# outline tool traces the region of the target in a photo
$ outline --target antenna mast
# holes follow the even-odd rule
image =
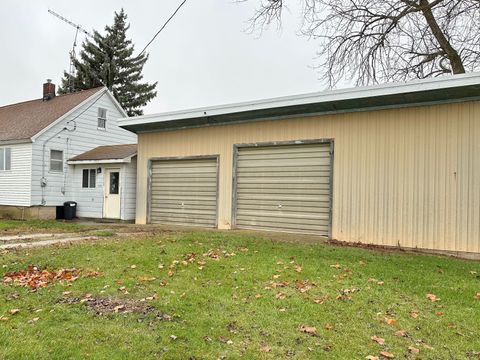
[[[65,22],[75,28],[76,30],[73,44],[72,49],[69,53],[70,57],[69,73],[69,77],[68,92],[72,91],[73,87],[73,80],[76,72],[74,64],[74,59],[76,58],[76,54],[75,50],[77,43],[77,39],[79,31],[80,32],[91,38],[93,37],[88,31],[78,24],[74,23],[61,15],[50,9],[47,11],[54,16]]]

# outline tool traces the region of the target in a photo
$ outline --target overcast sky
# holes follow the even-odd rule
[[[158,81],[158,96],[145,108],[145,113],[152,113],[318,91],[326,88],[318,79],[318,74],[312,67],[315,63],[317,44],[297,34],[299,27],[298,13],[293,8],[291,14],[286,13],[281,32],[274,27],[259,37],[245,31],[257,0],[251,0],[245,3],[237,3],[233,0],[188,0],[180,12],[149,48],[150,58],[144,69],[145,80],[151,82]],[[75,1],[53,0],[0,0],[0,43],[1,47],[0,70],[1,76],[0,105],[41,97],[41,86],[47,77],[59,84],[63,70],[69,67],[69,51],[72,47],[75,29],[48,13],[47,9],[51,9],[88,29],[103,29],[105,25],[113,23],[113,12],[123,7],[128,15],[131,26],[128,35],[136,45],[137,52],[142,49],[178,5],[181,0],[89,0]]]

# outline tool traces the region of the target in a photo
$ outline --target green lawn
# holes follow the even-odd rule
[[[0,274],[23,269],[32,264],[42,269],[77,268],[81,273],[80,278],[70,284],[57,282],[35,292],[23,287],[0,284],[0,317],[8,318],[0,322],[0,359],[148,359],[152,358],[179,359],[279,359],[364,359],[369,355],[382,357],[380,351],[393,354],[396,359],[478,359],[480,351],[480,300],[475,297],[480,290],[480,263],[425,255],[409,255],[335,246],[319,243],[272,240],[268,234],[261,237],[247,233],[201,231],[170,233],[156,236],[142,235],[130,239],[109,237],[93,243],[2,253]],[[92,309],[92,303],[112,301],[117,312],[98,314]],[[123,313],[131,304],[139,307],[142,313]],[[158,311],[171,316],[171,321],[157,318]],[[371,340],[372,335],[384,339],[383,345]],[[439,301],[428,300],[427,294],[434,294]],[[411,353],[409,346],[419,350],[419,354]],[[13,309],[20,309],[14,316],[8,312]],[[91,271],[99,272],[98,276],[88,276]]]
[[[89,230],[93,227],[84,225],[69,221],[45,220],[0,220],[0,236],[5,235],[12,233],[23,233],[40,232],[38,231],[47,232],[76,232]]]

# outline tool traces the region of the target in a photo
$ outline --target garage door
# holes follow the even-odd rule
[[[149,210],[151,223],[160,224],[194,225],[208,227],[215,227],[217,215],[217,158],[196,158],[194,159],[170,160],[154,160],[151,165],[150,198]]]
[[[235,224],[236,228],[284,231],[288,232],[309,233],[329,236],[331,199],[331,153],[330,142],[321,144],[311,144],[257,147],[238,147],[236,155],[236,184],[234,204]]]

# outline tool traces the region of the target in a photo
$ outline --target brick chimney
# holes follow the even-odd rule
[[[55,97],[55,84],[53,84],[51,79],[47,79],[47,82],[43,84],[43,101],[47,101]]]

